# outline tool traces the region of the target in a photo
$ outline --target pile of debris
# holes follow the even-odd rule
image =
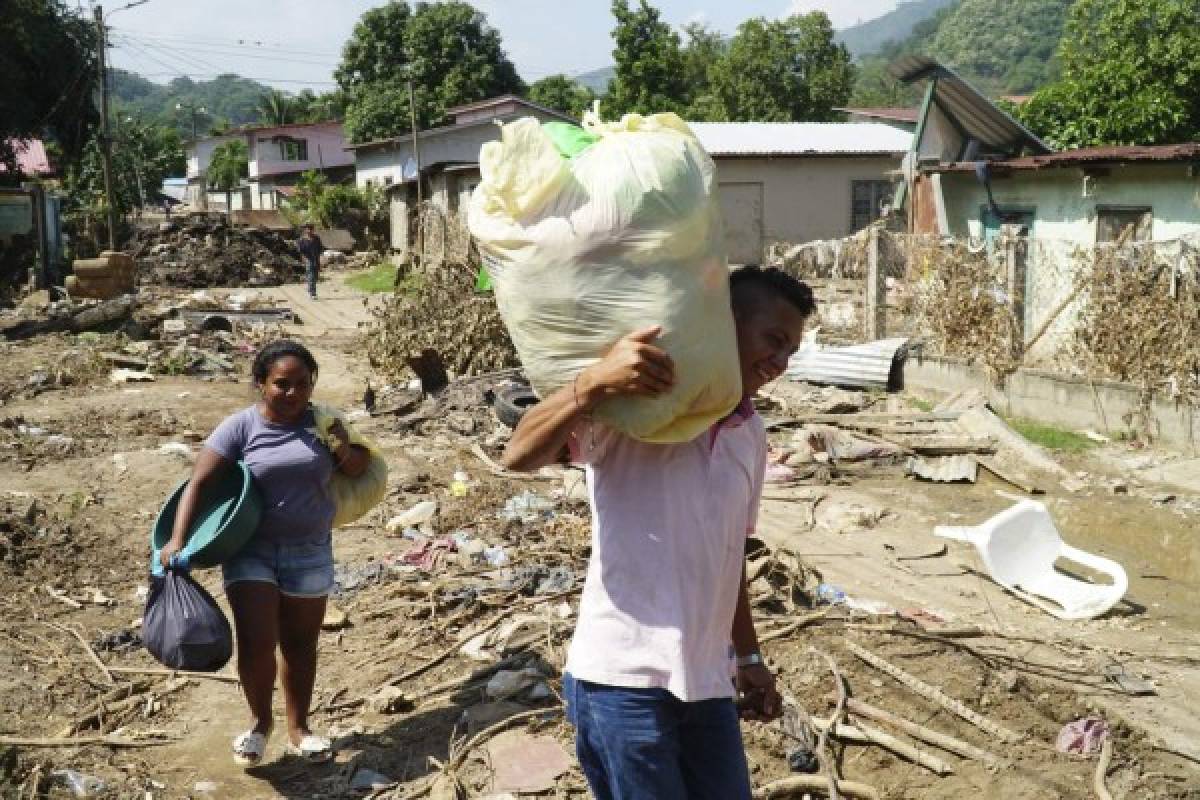
[[[390,297],[376,312],[368,338],[368,356],[373,367],[389,380],[396,380],[410,373],[411,361],[431,349],[455,375],[474,375],[518,366],[517,354],[501,318],[492,294],[474,291],[475,273],[463,265],[448,265],[422,273],[411,280],[412,290]]]
[[[223,215],[195,213],[182,220],[163,222],[153,231],[139,231],[135,239],[126,249],[132,250],[138,262],[141,281],[145,283],[192,288],[216,286],[272,286],[301,279],[304,273],[303,265],[294,242],[280,233],[264,228],[230,227]]]

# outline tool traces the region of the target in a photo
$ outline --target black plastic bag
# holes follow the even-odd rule
[[[162,664],[173,669],[207,672],[219,671],[230,660],[233,650],[233,638],[230,624],[212,596],[185,571],[175,567],[166,569],[164,576],[153,576],[143,618],[143,639],[147,650]]]

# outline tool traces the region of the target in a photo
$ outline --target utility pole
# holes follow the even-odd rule
[[[100,141],[107,210],[107,227],[108,249],[115,251],[116,217],[112,180],[111,148],[112,144],[109,128],[109,105],[106,75],[106,32],[101,5],[97,5],[94,10],[94,14],[98,37],[98,55],[101,110],[101,124]]]
[[[416,170],[417,218],[417,249],[418,259],[423,259],[424,251],[424,233],[422,217],[423,197],[421,178],[421,163],[419,150],[417,120],[415,109],[415,104],[413,83],[410,75],[407,80],[407,85],[410,104],[411,138]]]

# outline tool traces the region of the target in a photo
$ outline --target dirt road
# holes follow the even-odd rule
[[[0,665],[0,732],[30,736],[154,730],[173,738],[167,746],[115,750],[102,747],[20,748],[11,767],[0,752],[0,785],[51,784],[50,771],[68,768],[99,777],[110,787],[94,796],[165,798],[362,798],[349,782],[369,768],[400,784],[388,797],[421,796],[467,735],[529,707],[550,709],[537,728],[569,748],[570,734],[550,699],[485,698],[490,662],[473,662],[455,651],[476,627],[526,617],[528,638],[506,657],[535,656],[558,668],[570,629],[574,588],[544,597],[505,585],[503,572],[444,553],[429,553],[428,568],[402,563],[417,545],[383,523],[420,500],[438,501],[437,534],[462,533],[503,547],[518,569],[581,571],[587,545],[587,509],[552,495],[561,478],[517,480],[491,473],[470,447],[495,447],[505,436],[472,392],[408,421],[386,416],[361,421],[362,429],[380,442],[391,464],[389,497],[381,508],[334,538],[341,590],[333,604],[348,615],[349,626],[322,635],[315,720],[342,747],[337,762],[316,767],[281,756],[282,736],[274,736],[265,765],[245,772],[232,765],[228,743],[246,724],[237,684],[198,677],[170,693],[162,676],[114,673],[117,682],[154,678],[134,706],[116,707],[80,727],[113,683],[69,631],[75,628],[110,669],[154,669],[144,649],[105,646],[101,635],[137,632],[150,522],[166,494],[191,469],[189,460],[160,445],[181,442],[193,449],[220,419],[254,399],[243,354],[233,378],[161,377],[152,383],[113,386],[103,377],[0,405],[0,569]],[[954,758],[952,774],[940,776],[878,748],[847,747],[841,762],[845,776],[875,785],[885,799],[948,800],[966,797],[1061,800],[1090,797],[1095,760],[1055,753],[1054,742],[1062,725],[1094,713],[1112,722],[1117,755],[1107,781],[1116,799],[1165,800],[1200,797],[1200,649],[1200,613],[1191,599],[1200,585],[1200,552],[1190,497],[1155,503],[1153,486],[1114,496],[1097,481],[1077,495],[1052,485],[1046,501],[1068,541],[1119,560],[1131,575],[1131,592],[1117,613],[1093,622],[1060,622],[1014,598],[986,579],[969,549],[931,537],[933,524],[974,524],[1008,504],[1011,487],[987,480],[966,487],[867,477],[847,486],[768,487],[758,532],[787,570],[769,570],[753,585],[762,633],[771,635],[766,649],[791,697],[815,715],[831,713],[834,682],[813,647],[832,655],[855,697],[990,750],[1006,762],[998,767]],[[321,366],[316,399],[355,409],[370,373],[357,337],[370,301],[344,286],[336,272],[323,281],[316,303],[297,284],[266,290],[295,309],[302,323],[285,331],[312,347]],[[866,647],[1020,735],[1019,745],[1001,743],[858,660],[847,642]],[[745,727],[755,784],[784,777],[795,740],[775,728]],[[76,343],[64,336],[1,347],[0,380],[16,382]],[[464,754],[456,774],[477,797],[494,790],[486,747]],[[1154,681],[1157,696],[1126,697],[1103,675],[1112,664]],[[524,520],[502,519],[504,505],[523,490],[551,500],[551,510]],[[820,582],[843,590],[860,604],[806,607]],[[580,773],[572,768],[546,796],[582,796]],[[392,709],[366,702],[390,682],[406,694]],[[450,492],[450,475],[461,468],[473,476],[467,497]],[[1111,458],[1069,464],[1100,476]],[[218,572],[197,574],[220,597]],[[983,629],[963,639],[928,631]],[[71,440],[51,450],[48,435]]]

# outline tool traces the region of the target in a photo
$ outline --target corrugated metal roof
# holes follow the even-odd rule
[[[882,107],[838,107],[833,110],[843,113],[866,117],[890,120],[909,123],[915,123],[918,119],[920,109],[914,108]]]
[[[43,143],[40,139],[17,140],[13,139],[7,142],[16,152],[16,164],[19,171],[27,176],[52,174],[53,170]],[[8,171],[6,166],[0,161],[0,172]]]
[[[888,66],[889,72],[900,81],[910,83],[925,79],[938,78],[933,99],[943,112],[953,117],[967,135],[998,152],[1018,154],[1027,148],[1037,153],[1051,153],[1052,149],[955,73],[932,58],[916,55],[904,55]]]
[[[689,126],[711,156],[733,156],[890,154],[906,152],[912,144],[912,134],[881,123],[767,123],[763,122],[717,123],[690,122]]]
[[[902,385],[902,366],[906,353],[907,338],[892,338],[853,346],[803,348],[791,358],[786,374],[792,380],[820,384],[856,388],[900,389]]]
[[[1050,154],[1030,156],[989,162],[990,169],[998,172],[1006,170],[1033,170],[1087,164],[1117,164],[1129,162],[1151,162],[1200,161],[1200,141],[1170,145],[1152,146],[1113,146],[1073,149]],[[961,162],[953,164],[932,167],[930,171],[975,171],[975,162]]]

